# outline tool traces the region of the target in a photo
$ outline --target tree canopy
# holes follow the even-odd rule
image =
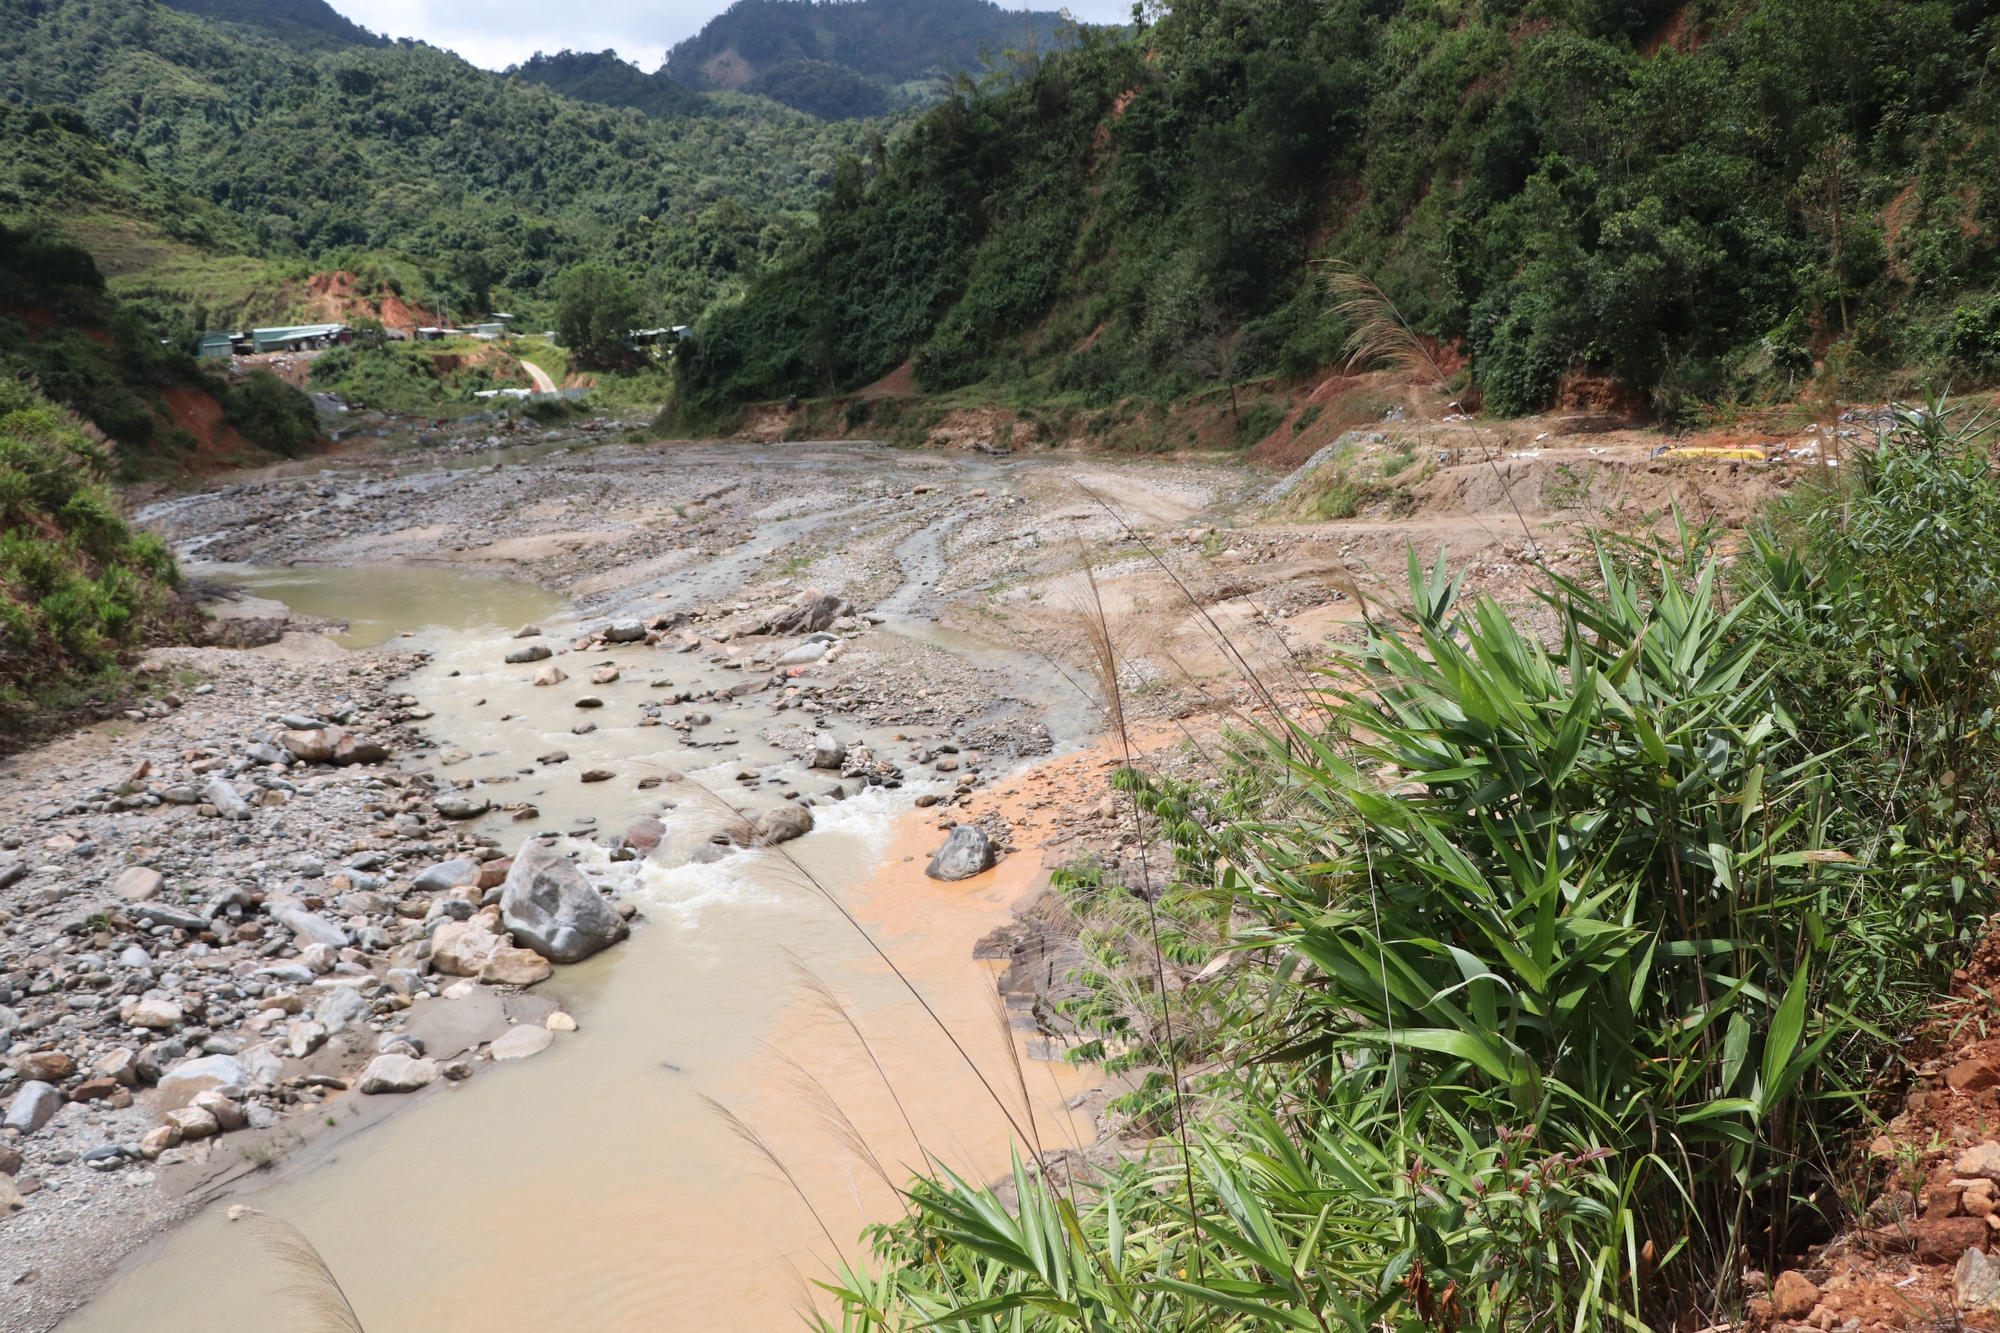
[[[835,174],[807,242],[699,327],[683,383],[697,415],[746,399],[852,389],[909,358],[927,390],[982,383],[1023,396],[1166,397],[1245,377],[1298,374],[1332,361],[1345,333],[1327,315],[1311,262],[1343,259],[1376,277],[1423,332],[1460,349],[1489,406],[1513,414],[1546,406],[1569,376],[1596,376],[1671,420],[1709,401],[1781,397],[1826,363],[1852,383],[1940,368],[1963,384],[2000,375],[1994,227],[2000,220],[1996,86],[1981,75],[1996,35],[1988,9],[1965,0],[1768,0],[1747,9],[1616,0],[1484,5],[1413,0],[1184,0],[1133,37],[1085,29],[1072,49],[1017,62],[1009,75],[962,86],[876,163],[852,159]]]

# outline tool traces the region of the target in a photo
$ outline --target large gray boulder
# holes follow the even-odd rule
[[[241,1061],[235,1057],[217,1054],[183,1060],[162,1074],[158,1081],[160,1104],[167,1110],[191,1104],[200,1093],[223,1087],[246,1085],[250,1081]]]
[[[626,937],[628,928],[618,912],[607,903],[572,862],[549,848],[531,845],[518,852],[502,889],[500,902],[504,927],[513,933],[517,943],[554,962],[574,963]]]
[[[847,747],[830,732],[820,732],[815,737],[811,767],[818,769],[839,770],[844,766],[847,756]]]
[[[358,986],[339,985],[327,989],[313,1007],[312,1018],[324,1026],[330,1034],[342,1032],[350,1023],[360,1023],[370,1013],[371,1005]]]
[[[439,1073],[436,1061],[399,1054],[386,1054],[375,1057],[364,1070],[358,1082],[359,1092],[368,1095],[404,1093],[417,1091],[435,1081]]]
[[[507,664],[522,664],[545,660],[553,655],[552,650],[545,644],[538,643],[514,650],[504,655]]]
[[[450,819],[461,820],[475,818],[490,810],[490,803],[483,798],[477,798],[459,794],[437,796],[433,804],[440,815]]]
[[[778,616],[772,623],[773,632],[781,634],[806,633],[826,630],[841,613],[843,602],[841,598],[828,594],[815,594],[809,591],[798,604]]]
[[[142,927],[149,928],[154,925],[165,925],[194,932],[205,930],[210,927],[210,919],[198,914],[154,901],[142,904],[132,910],[131,914]]]
[[[809,639],[780,656],[772,665],[777,668],[808,665],[821,661],[833,645],[827,640]]]
[[[985,833],[977,825],[961,824],[952,829],[945,843],[934,856],[924,872],[931,878],[946,881],[956,881],[970,878],[991,868],[995,862],[995,852]]]
[[[764,845],[771,845],[799,838],[813,829],[815,821],[810,810],[803,806],[787,803],[764,812],[755,822],[757,841]]]
[[[64,1101],[63,1094],[52,1084],[41,1081],[25,1082],[9,1103],[4,1120],[4,1127],[18,1130],[25,1135],[34,1133],[43,1127],[61,1107]]]

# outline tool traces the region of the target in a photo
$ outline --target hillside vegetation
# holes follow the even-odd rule
[[[388,39],[373,33],[347,19],[323,0],[165,0],[170,8],[215,22],[237,26],[276,38],[293,47],[306,50],[332,50],[344,47],[388,45]]]
[[[0,731],[12,733],[36,706],[35,696],[91,682],[115,668],[119,651],[175,623],[167,597],[180,580],[166,543],[152,534],[134,533],[120,515],[116,500],[102,483],[106,459],[73,416],[12,376],[0,376]]]
[[[186,464],[206,445],[213,461],[249,462],[256,458],[300,453],[319,438],[316,418],[308,398],[263,369],[238,382],[227,381],[195,361],[189,345],[163,342],[141,310],[114,297],[88,251],[49,232],[0,224],[0,379],[32,384],[97,429],[110,450],[92,452],[92,467],[112,468],[125,479],[160,475]]]
[[[842,1333],[930,1328],[1058,1333],[1315,1330],[1319,1333],[1782,1329],[1769,1297],[1782,1270],[1804,1270],[1837,1303],[1855,1253],[1883,1254],[1880,1282],[1942,1275],[1944,1322],[1952,1318],[1951,1260],[1986,1229],[1941,1255],[1896,1238],[1943,1222],[1942,1208],[1911,1216],[1912,1156],[1859,1148],[1973,1029],[1936,1013],[1994,908],[1993,646],[2000,532],[1990,424],[1931,402],[1899,411],[1829,479],[1802,484],[1724,556],[1718,530],[1683,529],[1626,542],[1604,533],[1577,577],[1537,570],[1535,629],[1516,608],[1462,593],[1463,573],[1410,556],[1406,596],[1379,605],[1307,684],[1253,678],[1265,723],[1185,780],[1120,769],[1127,820],[1159,854],[1070,864],[1054,877],[1075,932],[1076,969],[1056,1003],[1082,1030],[1072,1057],[1131,1077],[1115,1107],[1148,1152],[1084,1154],[1015,1121],[1023,1155],[998,1188],[933,1163],[907,1191],[909,1214],[870,1231],[870,1254],[836,1282]],[[1116,653],[1092,663],[1120,746]],[[1946,1176],[1961,1145],[1932,1140]]]
[[[1162,399],[1265,376],[1296,376],[1333,362],[1347,331],[1326,316],[1314,260],[1346,260],[1375,276],[1489,408],[1511,415],[1542,408],[1582,377],[1591,394],[1687,421],[1711,404],[1786,398],[1824,371],[1824,386],[1851,393],[1921,372],[1981,383],[2000,372],[2000,305],[1993,298],[2000,147],[1987,55],[1996,37],[1987,9],[1955,0],[1769,0],[1747,8],[1618,0],[1479,5],[1453,0],[1190,0],[1131,37],[1085,29],[1073,49],[1015,63],[1012,75],[958,90],[881,159],[844,161],[807,240],[702,326],[684,370],[684,406],[693,421],[718,419],[742,401],[853,390],[911,358],[919,386],[1035,403]]]
[[[976,72],[989,63],[988,58],[1010,48],[1049,48],[1064,20],[1060,13],[1005,9],[989,0],[739,0],[670,52],[661,73],[694,88],[742,89],[756,80],[783,85],[772,76],[800,64],[834,66],[887,88],[946,83],[959,72]]]
[[[508,73],[546,87],[572,100],[640,110],[648,115],[699,114],[710,108],[710,100],[699,92],[666,76],[663,70],[649,76],[611,50],[599,52],[576,52],[565,49],[553,55],[538,53]]]
[[[69,107],[109,144],[105,156],[140,161],[187,193],[176,202],[162,185],[147,216],[169,235],[202,226],[215,245],[308,270],[362,267],[374,256],[419,272],[426,297],[467,315],[491,308],[533,312],[563,268],[589,259],[614,263],[634,279],[652,319],[685,322],[729,295],[784,246],[795,222],[830,183],[836,158],[866,142],[864,126],[825,124],[746,95],[718,95],[707,116],[654,119],[633,110],[579,104],[522,78],[494,76],[447,52],[410,42],[304,50],[244,24],[217,25],[144,0],[53,0],[38,5],[0,7],[0,82],[18,102]],[[98,205],[60,189],[34,188],[19,205],[89,223]],[[26,149],[0,143],[0,174]],[[237,219],[232,230],[216,222],[216,209]]]

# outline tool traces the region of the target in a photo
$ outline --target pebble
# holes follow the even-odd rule
[[[143,866],[133,866],[127,868],[112,885],[112,891],[125,901],[140,902],[156,897],[164,885],[164,877],[156,870]]]

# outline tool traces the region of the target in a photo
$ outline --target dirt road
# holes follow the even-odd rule
[[[538,392],[555,392],[557,387],[550,375],[538,365],[523,358],[519,363],[532,379]]]

